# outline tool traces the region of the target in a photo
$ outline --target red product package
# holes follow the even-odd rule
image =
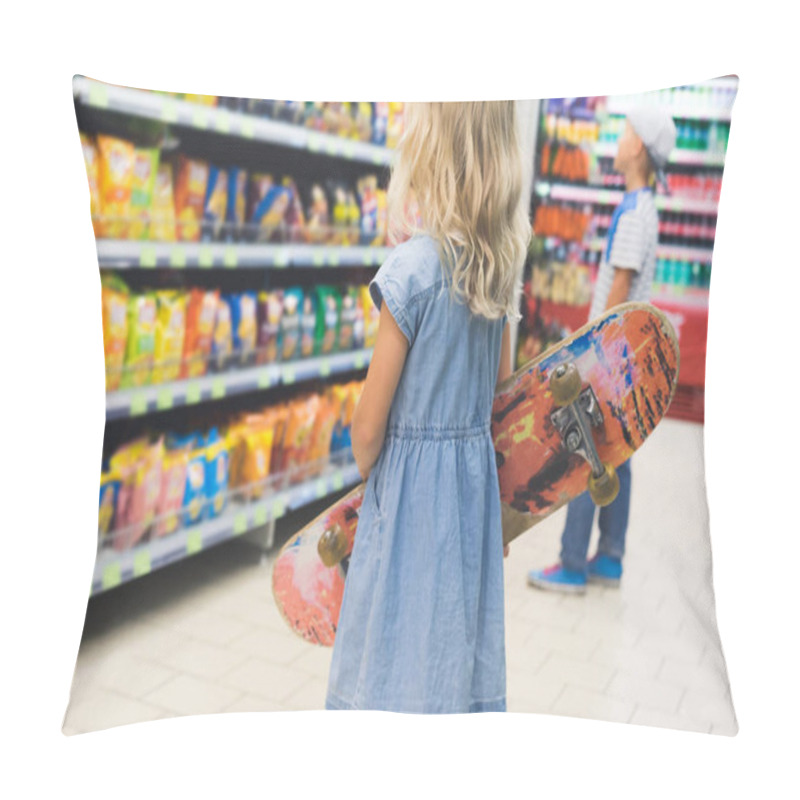
[[[179,163],[174,195],[177,234],[178,241],[198,241],[200,236],[209,170],[209,165],[205,161],[191,160],[182,155],[179,158]]]

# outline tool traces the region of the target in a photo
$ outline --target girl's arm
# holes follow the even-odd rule
[[[606,311],[624,302],[628,299],[631,285],[635,271],[631,269],[617,267],[614,271],[614,275],[606,306]]]
[[[378,330],[373,355],[362,392],[354,413],[351,430],[352,449],[362,479],[366,480],[382,448],[390,409],[402,372],[409,347],[408,341],[390,313],[386,303],[382,303]]]
[[[505,323],[502,335],[501,353],[497,381],[497,386],[512,374],[511,344],[510,341],[509,324]]]

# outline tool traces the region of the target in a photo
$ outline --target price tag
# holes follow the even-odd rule
[[[133,571],[135,577],[138,577],[147,574],[151,571],[151,558],[149,550],[146,549],[135,553]]]
[[[327,494],[327,485],[325,479],[317,479],[315,487],[316,498],[320,499]]]
[[[321,362],[320,369],[320,374],[323,378],[329,376],[331,372],[331,368],[329,360],[326,358]]]
[[[235,248],[227,247],[224,251],[223,263],[225,268],[235,268],[237,265],[238,256],[237,258],[237,252]]]
[[[104,84],[92,82],[89,83],[88,103],[96,107],[104,108],[108,108],[108,95],[107,88]]]
[[[212,267],[213,261],[213,254],[211,248],[207,247],[200,247],[198,255],[198,266],[201,268],[208,268]]]
[[[256,506],[253,513],[254,520],[254,524],[256,527],[265,525],[268,520],[268,510],[266,505],[262,505]]]
[[[130,410],[130,416],[138,416],[144,414],[147,410],[148,405],[146,396],[142,391],[133,395],[131,399]]]
[[[282,372],[282,377],[283,383],[288,384],[294,383],[295,379],[295,368],[290,365],[284,365]]]
[[[240,535],[244,533],[247,529],[247,517],[245,512],[238,512],[234,518],[233,531],[234,535]]]
[[[684,204],[682,199],[678,198],[673,198],[671,203],[672,207],[672,210],[682,213],[684,209]]]
[[[269,370],[265,370],[260,372],[257,379],[257,385],[259,389],[265,389],[270,388],[272,384],[271,375]]]
[[[226,393],[226,389],[225,384],[223,378],[215,378],[212,383],[211,391],[211,395],[213,399],[218,399],[224,397]]]
[[[186,396],[185,403],[188,405],[195,404],[200,401],[201,393],[200,385],[196,382],[193,382],[186,385]]]
[[[110,564],[104,567],[102,577],[102,587],[105,589],[111,589],[121,584],[121,566],[118,561],[117,563]]]
[[[285,500],[281,497],[274,499],[272,505],[272,518],[277,519],[281,517],[285,514]]]
[[[321,149],[321,144],[320,137],[316,134],[310,134],[307,141],[307,145],[308,149],[312,152],[319,152]]]
[[[255,130],[254,121],[248,117],[244,117],[241,122],[241,132],[242,136],[246,138],[253,139],[255,135]]]
[[[351,141],[348,141],[343,144],[342,151],[343,156],[351,160],[355,159],[355,143]]]
[[[383,151],[376,148],[373,152],[372,159],[373,163],[377,165],[382,165],[388,162],[387,154]]]
[[[277,251],[275,258],[275,266],[277,267],[284,268],[288,266],[290,262],[290,259],[288,249],[282,248]]]
[[[369,266],[373,263],[374,255],[371,249],[367,248],[363,251],[362,261],[365,266]]]
[[[230,134],[230,115],[228,112],[218,111],[216,119],[216,129],[221,133],[226,134]]]
[[[330,266],[334,267],[338,267],[340,262],[340,257],[338,251],[331,250],[333,251],[329,251],[329,262]]]
[[[202,541],[200,531],[196,530],[190,530],[187,535],[187,543],[186,548],[187,556],[198,552],[202,549]]]
[[[324,250],[320,250],[313,253],[312,262],[313,266],[318,267],[324,266],[325,262],[325,254]]]
[[[165,101],[161,109],[161,117],[164,122],[173,124],[177,122],[178,116],[178,112],[177,105],[172,101]]]
[[[339,153],[339,144],[334,137],[328,137],[325,141],[325,148],[328,155],[335,156]]]
[[[343,489],[344,485],[344,480],[343,476],[341,472],[337,472],[332,479],[332,486],[334,491],[339,491]]]
[[[365,364],[365,357],[363,353],[357,353],[354,358],[354,363],[355,369],[360,369],[364,368]]]
[[[193,109],[192,114],[192,125],[197,128],[202,129],[208,129],[208,116],[202,109]]]
[[[182,248],[175,248],[170,253],[170,265],[174,268],[184,268],[186,265],[186,251]]]
[[[150,246],[143,246],[140,252],[140,266],[144,268],[155,268],[157,260],[155,247]]]
[[[170,388],[163,388],[158,391],[157,398],[157,409],[162,410],[173,408],[173,395]]]

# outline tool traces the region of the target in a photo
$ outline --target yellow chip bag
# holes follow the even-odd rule
[[[159,153],[158,149],[140,149],[135,149],[133,176],[131,194],[131,221],[129,231],[129,238],[139,240],[148,239],[150,211],[152,203],[156,178],[158,171]]]
[[[184,343],[186,314],[186,294],[174,291],[164,291],[156,293],[157,313],[155,329],[154,362],[151,382],[155,384],[175,380],[180,376]]]
[[[131,296],[128,303],[128,332],[125,364],[121,384],[122,388],[146,385],[150,379],[153,360],[155,342],[156,310],[157,306],[155,297],[150,294]]]
[[[177,225],[177,238],[181,241],[198,241],[200,237],[201,223],[203,217],[205,196],[209,172],[209,165],[203,161],[189,159],[181,155],[179,161],[179,168],[175,188],[175,210]]]
[[[156,241],[176,241],[176,231],[173,192],[173,176],[171,164],[161,164],[157,170],[150,209],[149,239]]]
[[[133,144],[125,140],[98,134],[97,141],[99,156],[99,168],[98,175],[103,218],[101,226],[101,235],[106,238],[124,239],[128,237],[131,195],[134,167],[135,149]]]
[[[80,138],[88,179],[90,194],[90,209],[93,228],[96,237],[101,236],[101,219],[102,209],[99,182],[99,156],[94,141],[87,134],[81,133]]]
[[[120,387],[122,376],[128,332],[128,307],[129,299],[127,288],[115,275],[114,278],[104,280],[101,287],[104,349],[105,356],[106,392],[115,391]]]

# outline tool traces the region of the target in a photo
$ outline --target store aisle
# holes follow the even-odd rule
[[[703,629],[691,611],[711,604],[707,574],[710,564],[706,529],[702,425],[665,419],[633,461],[633,493],[625,573],[620,590],[591,586],[584,597],[549,594],[526,586],[526,572],[557,560],[564,509],[514,543],[506,567],[508,711],[550,713],[731,735],[737,732],[728,697],[717,693],[727,682],[717,634]],[[278,614],[270,592],[271,562],[242,541],[234,541],[122,586],[92,601],[63,729],[66,735],[108,728],[120,724],[184,715],[236,711],[279,711],[323,708],[331,651],[305,644],[290,632]],[[672,473],[665,473],[664,464],[681,465]],[[291,531],[278,529],[279,542]]]

